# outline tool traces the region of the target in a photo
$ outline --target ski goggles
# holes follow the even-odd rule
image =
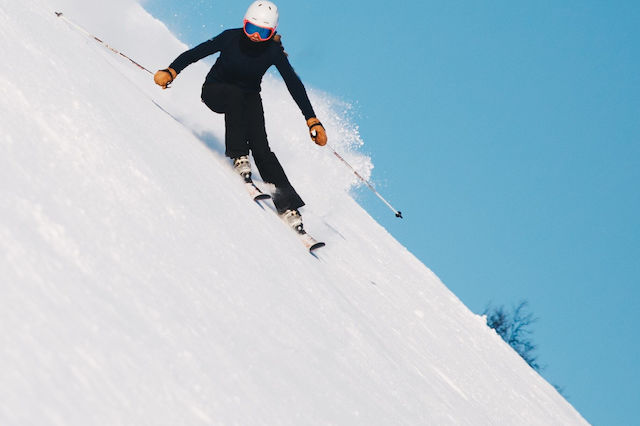
[[[252,23],[245,19],[244,24],[244,31],[247,36],[252,36],[253,34],[257,34],[261,41],[265,41],[272,37],[275,31],[275,28],[267,28],[258,26]]]

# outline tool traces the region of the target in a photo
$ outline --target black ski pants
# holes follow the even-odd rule
[[[250,92],[233,85],[218,82],[205,84],[202,89],[201,99],[213,112],[225,114],[225,155],[230,158],[234,158],[252,153],[256,165],[260,175],[264,182],[272,184],[277,188],[272,198],[278,212],[282,213],[288,209],[298,209],[305,204],[292,186],[275,154],[271,150],[269,146],[265,126],[264,113],[261,96],[256,92]]]

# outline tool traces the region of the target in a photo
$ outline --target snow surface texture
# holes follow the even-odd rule
[[[135,1],[88,2],[84,0],[0,0],[0,46],[6,60],[0,71],[0,341],[0,425],[198,425],[203,424],[484,425],[570,425],[586,423],[568,403],[473,314],[431,272],[376,223],[348,196],[354,176],[327,151],[309,141],[303,118],[278,77],[267,77],[263,89],[271,144],[308,205],[303,212],[308,230],[328,243],[317,259],[306,253],[296,238],[270,210],[262,210],[250,200],[222,154],[223,120],[199,103],[200,85],[209,66],[196,63],[181,74],[171,90],[158,90],[150,76],[55,17],[53,6],[152,70],[165,67],[185,47]],[[349,107],[313,90],[310,97],[335,146],[368,177],[371,161],[356,150],[360,143],[356,127],[344,117]]]

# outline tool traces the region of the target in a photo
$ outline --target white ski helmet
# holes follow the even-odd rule
[[[279,16],[277,6],[270,1],[264,0],[257,0],[250,5],[245,15],[244,20],[260,27],[273,29],[277,28]]]

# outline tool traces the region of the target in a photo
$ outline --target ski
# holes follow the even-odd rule
[[[304,230],[301,232],[295,231],[300,240],[308,251],[313,254],[316,249],[323,247],[326,245],[325,243],[317,240],[305,231]]]
[[[270,195],[263,192],[259,189],[251,179],[247,180],[249,181],[245,180],[245,187],[250,195],[254,201],[258,202],[259,201],[270,199],[271,197]]]
[[[317,249],[325,246],[325,243],[317,240],[304,230],[302,219],[298,210],[288,210],[280,215],[281,219],[294,231],[307,250],[312,254]]]

